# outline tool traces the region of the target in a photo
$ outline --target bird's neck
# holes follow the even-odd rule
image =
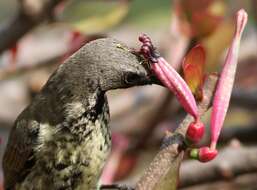
[[[93,92],[88,92],[82,93],[84,92],[79,93],[77,92],[75,93],[76,95],[71,96],[64,99],[60,99],[60,103],[61,105],[62,103],[65,116],[66,119],[70,118],[77,119],[82,116],[90,115],[90,117],[94,120],[97,116],[103,112],[103,108],[104,106],[108,106],[108,104],[106,96],[104,92],[97,89]]]
[[[42,113],[49,115],[49,122],[52,122],[53,125],[57,124],[65,120],[75,120],[78,118],[89,114],[93,116],[93,119],[97,115],[102,112],[102,107],[106,104],[108,108],[107,100],[105,96],[105,92],[100,89],[92,79],[85,80],[71,80],[70,78],[61,76],[55,77],[59,80],[51,80],[45,85],[38,97],[37,105],[41,107]],[[41,118],[41,113],[37,113],[40,115],[39,117]]]

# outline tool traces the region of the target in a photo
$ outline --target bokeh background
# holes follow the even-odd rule
[[[48,1],[38,0],[12,0],[6,1],[0,0],[0,135],[1,139],[0,152],[1,160],[10,129],[17,116],[29,103],[39,91],[55,68],[82,46],[91,40],[103,37],[111,37],[116,38],[126,43],[131,47],[137,49],[140,45],[137,39],[141,33],[146,33],[151,37],[163,56],[183,75],[181,65],[183,58],[191,48],[198,44],[202,44],[206,52],[206,61],[203,66],[205,74],[214,73],[219,73],[228,47],[233,37],[234,25],[234,16],[237,10],[244,7],[249,15],[249,21],[241,42],[237,75],[229,110],[220,139],[219,147],[222,157],[218,166],[212,167],[205,170],[198,170],[199,165],[198,161],[191,161],[186,158],[181,167],[179,189],[250,189],[257,189],[257,119],[257,84],[257,0],[251,0],[127,0],[58,0],[56,5],[51,8],[41,8]],[[113,150],[107,165],[113,165],[107,168],[101,182],[106,183],[119,183],[134,184],[159,150],[165,131],[174,131],[186,114],[170,92],[160,86],[147,86],[121,90],[116,90],[108,93],[111,116],[111,128],[113,132]],[[201,143],[206,145],[209,141],[209,118],[210,114],[208,111],[203,118],[207,128],[205,136]],[[240,158],[241,151],[246,151],[247,160],[237,163],[234,158]],[[193,180],[196,175],[201,176],[201,180]],[[213,177],[204,179],[212,172]],[[229,163],[235,163],[232,167]]]

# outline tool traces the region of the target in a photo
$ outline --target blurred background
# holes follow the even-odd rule
[[[66,59],[82,46],[92,40],[103,37],[113,37],[128,44],[132,48],[138,49],[140,45],[137,38],[142,33],[146,33],[151,37],[163,56],[168,60],[170,64],[184,76],[186,71],[181,64],[184,56],[197,44],[201,44],[205,50],[206,61],[200,61],[199,65],[204,71],[199,77],[212,73],[219,73],[228,47],[232,39],[235,25],[234,18],[235,12],[241,8],[246,9],[249,15],[249,21],[241,42],[236,80],[229,110],[221,136],[219,145],[220,153],[218,163],[214,165],[208,163],[204,165],[186,158],[182,164],[180,172],[179,189],[246,189],[250,190],[257,189],[257,119],[257,17],[257,0],[130,0],[11,0],[7,1],[1,0],[0,5],[0,136],[1,140],[0,151],[1,161],[10,129],[14,121],[19,114],[39,91],[53,71]],[[134,184],[157,153],[166,130],[174,131],[186,114],[170,92],[159,86],[148,86],[114,91],[108,93],[111,116],[111,128],[113,132],[113,149],[102,178],[102,183],[109,184],[119,182],[129,184]],[[209,129],[209,111],[203,119],[207,126],[205,137],[200,144],[207,144],[210,138]],[[192,89],[197,98],[201,98],[197,89]],[[240,160],[242,154],[245,160]],[[1,168],[1,181],[3,181]]]

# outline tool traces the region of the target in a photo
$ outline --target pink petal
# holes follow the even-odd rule
[[[162,82],[162,83],[170,89],[175,95],[185,110],[195,118],[195,120],[198,120],[198,109],[193,95],[190,89],[186,83],[183,79],[175,70],[164,58],[160,56],[154,47],[152,43],[150,38],[145,34],[143,34],[139,36],[139,41],[143,43],[141,47],[139,52],[143,55],[145,59],[149,60],[152,64],[152,68],[156,75]]]
[[[242,9],[237,12],[236,21],[236,28],[233,40],[228,52],[222,72],[217,85],[216,92],[214,96],[213,104],[213,108],[211,118],[211,149],[215,149],[216,145],[221,129],[223,125],[226,114],[229,104],[231,94],[233,86],[235,75],[237,64],[238,54],[241,37],[243,31],[247,22],[247,13]]]
[[[167,86],[175,95],[185,110],[190,114],[196,119],[198,118],[198,110],[195,99],[190,89],[186,83],[183,79],[172,67],[163,57],[158,58],[159,62],[157,64],[159,63],[161,69],[168,79],[169,81],[169,86]]]
[[[158,63],[153,63],[151,66],[154,72],[158,78],[163,84],[169,88],[172,88],[168,79],[165,75],[160,66]]]

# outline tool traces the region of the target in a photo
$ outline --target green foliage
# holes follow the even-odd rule
[[[171,13],[170,14],[171,6],[171,1],[169,0],[159,0],[161,1],[155,0],[134,0],[132,1],[131,2],[131,7],[128,15],[127,20],[129,23],[139,25],[143,27],[146,26],[154,26],[163,25],[163,22],[167,23],[170,21],[170,17]]]

